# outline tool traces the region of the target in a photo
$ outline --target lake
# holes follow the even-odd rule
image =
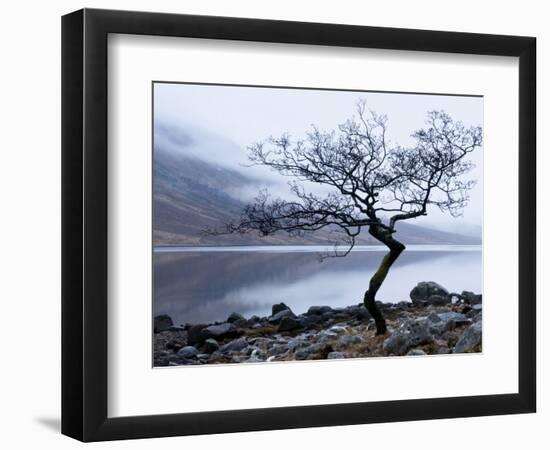
[[[319,246],[229,246],[225,247],[155,247],[154,256],[154,314],[169,314],[176,324],[222,322],[234,310],[248,318],[252,315],[265,316],[270,314],[272,303],[285,302],[296,313],[306,312],[310,305],[325,305],[340,307],[360,303],[371,276],[377,268],[387,249],[381,246],[356,246],[348,256],[341,258],[329,258],[319,262],[319,253],[327,249]],[[466,290],[481,294],[482,280],[482,255],[480,246],[410,245],[393,266],[376,299],[386,302],[409,301],[409,292],[420,281],[436,281],[454,293]]]

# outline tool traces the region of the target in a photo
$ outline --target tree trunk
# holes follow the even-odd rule
[[[377,271],[372,277],[370,281],[368,290],[364,293],[364,304],[366,308],[372,316],[376,323],[377,335],[385,334],[387,329],[385,320],[375,301],[376,294],[384,281],[391,267],[400,255],[405,249],[405,245],[393,238],[392,233],[377,225],[373,225],[369,227],[369,233],[378,240],[386,245],[390,251],[384,257]]]

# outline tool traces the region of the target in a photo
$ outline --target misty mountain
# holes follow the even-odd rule
[[[235,193],[245,189],[257,191],[261,185],[261,181],[246,177],[240,172],[176,152],[156,147],[154,158],[154,186],[153,191],[154,245],[245,245],[288,244],[300,245],[313,244],[324,245],[333,241],[326,229],[299,237],[292,237],[283,232],[270,237],[261,237],[254,233],[243,235],[236,234],[217,236],[208,235],[204,230],[215,228],[239,216],[244,204]],[[397,225],[399,239],[408,244],[480,244],[479,238],[431,229],[411,223],[402,222]],[[369,234],[365,233],[356,240],[358,244],[378,244]]]

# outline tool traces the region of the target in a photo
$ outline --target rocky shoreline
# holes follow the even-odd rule
[[[410,293],[411,302],[387,303],[377,303],[387,321],[388,331],[385,335],[377,336],[374,321],[362,304],[339,308],[332,308],[328,306],[311,306],[306,313],[296,315],[285,303],[273,304],[271,316],[265,317],[254,316],[246,318],[237,313],[232,313],[225,322],[209,324],[188,324],[176,327],[168,315],[157,315],[154,320],[154,366],[166,366],[332,359],[358,358],[388,356],[421,355],[480,352],[482,344],[482,297],[471,292],[451,293],[435,282],[420,282]]]

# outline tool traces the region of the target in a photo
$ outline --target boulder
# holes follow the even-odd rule
[[[429,297],[428,299],[424,300],[425,301],[430,305],[437,306],[441,306],[448,305],[452,303],[451,296],[437,295],[437,294]]]
[[[482,326],[481,322],[476,322],[467,328],[462,335],[458,340],[453,350],[453,353],[462,353],[475,351],[476,347],[480,347],[482,342]]]
[[[219,351],[223,354],[225,353],[232,352],[239,352],[249,346],[248,345],[246,338],[243,337],[232,341],[222,346]]]
[[[298,349],[295,354],[296,360],[305,360],[322,359],[326,359],[329,353],[333,352],[333,348],[329,344],[321,343],[317,343],[306,347]]]
[[[408,321],[402,324],[401,327],[385,340],[383,344],[383,348],[386,355],[404,355],[410,349],[419,345],[429,344],[435,340],[430,329],[430,322],[424,318],[422,319],[416,319]]]
[[[182,358],[189,359],[191,359],[195,357],[199,354],[199,352],[195,347],[191,346],[186,346],[177,351],[177,355]]]
[[[187,340],[190,345],[195,345],[200,344],[206,340],[202,338],[201,334],[202,330],[208,326],[209,325],[203,324],[197,324],[189,326],[187,331],[188,335]]]
[[[284,309],[286,310],[282,310],[271,316],[268,320],[271,324],[279,324],[283,318],[291,318],[295,319],[296,317],[294,313],[289,309]]]
[[[230,314],[226,322],[233,323],[240,320],[244,321],[246,320],[244,316],[236,312],[234,312]]]
[[[169,329],[173,326],[173,322],[172,318],[168,315],[164,314],[160,315],[159,315],[154,318],[154,332],[157,333],[168,330]]]
[[[290,310],[290,308],[283,302],[280,303],[272,305],[272,313],[271,315],[273,316],[282,311],[286,310]]]
[[[473,319],[477,317],[478,315],[481,316],[482,312],[482,306],[481,304],[477,304],[470,307],[470,309],[466,314],[467,317]]]
[[[298,337],[289,340],[287,344],[288,349],[293,352],[297,349],[304,346],[308,345],[304,338]]]
[[[212,353],[218,350],[219,349],[219,345],[217,341],[213,338],[209,338],[204,341],[203,347],[203,351],[206,353]]]
[[[273,340],[265,337],[257,337],[255,338],[251,338],[249,341],[250,344],[260,349],[261,350],[265,351],[273,345]]]
[[[448,291],[442,286],[432,281],[420,282],[410,291],[410,297],[414,305],[424,305],[426,301],[429,304],[446,304],[451,303],[451,297]]]
[[[307,329],[313,328],[322,321],[321,317],[317,315],[302,315],[304,316],[300,316],[298,320],[299,320],[302,326]]]
[[[310,316],[312,315],[316,315],[320,316],[327,312],[329,313],[333,311],[333,309],[329,306],[311,306],[308,310],[306,314]]]
[[[480,295],[474,293],[470,291],[462,291],[461,296],[463,300],[467,303],[472,305],[481,304],[482,302],[482,295],[478,294]]]
[[[332,352],[328,353],[327,358],[328,359],[343,359],[347,356],[344,354],[346,353],[334,351],[336,352]]]
[[[445,311],[440,313],[432,312],[427,318],[429,325],[430,332],[435,335],[441,335],[447,331],[452,330],[458,326],[471,323],[471,320],[464,314],[451,311]]]
[[[212,325],[202,329],[200,332],[200,336],[203,342],[210,338],[214,339],[219,340],[238,337],[239,333],[238,329],[232,324],[228,322],[217,325]]]
[[[361,336],[357,335],[344,335],[339,338],[335,344],[336,350],[344,350],[350,347],[350,346],[362,343],[364,340]]]
[[[279,332],[290,331],[301,329],[303,328],[303,326],[300,321],[295,318],[291,317],[285,317],[279,322],[278,329]]]

